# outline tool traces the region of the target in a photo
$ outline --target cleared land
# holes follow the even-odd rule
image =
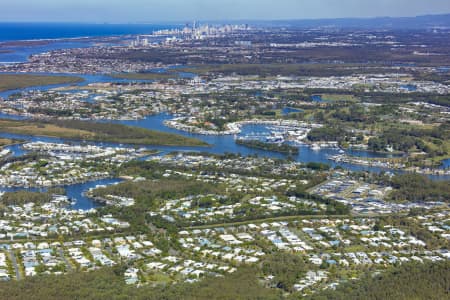
[[[343,64],[338,66],[335,64],[286,64],[271,63],[267,64],[215,64],[193,65],[189,65],[185,67],[177,69],[177,71],[184,72],[190,72],[202,75],[206,75],[209,73],[218,73],[228,75],[236,74],[243,75],[275,76],[281,75],[286,76],[344,76],[351,75],[355,73],[369,73],[373,72],[392,73],[393,71],[388,68],[385,68],[373,65],[347,64]]]
[[[84,80],[83,78],[72,76],[53,76],[39,75],[17,74],[0,74],[0,91],[10,90],[23,88],[35,86],[47,85],[73,83],[83,82]]]
[[[162,80],[166,79],[177,78],[178,74],[175,72],[169,72],[165,73],[121,73],[111,74],[110,76],[114,78],[126,79],[133,80]]]
[[[151,145],[184,146],[208,146],[203,141],[174,134],[150,130],[147,129],[116,124],[75,121],[20,121],[0,119],[0,132],[4,132],[36,136],[45,136],[54,137],[77,140],[98,141],[130,144]]]
[[[11,139],[5,138],[0,138],[0,148],[11,145],[18,142],[19,141]]]

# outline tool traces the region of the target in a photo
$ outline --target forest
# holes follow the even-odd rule
[[[307,136],[308,140],[312,142],[325,141],[342,141],[345,137],[347,133],[343,130],[339,128],[327,127],[323,127],[321,128],[315,128],[310,131]]]
[[[423,141],[427,139],[432,140],[436,144],[440,144],[450,139],[450,130],[448,124],[443,124],[438,127],[430,129],[417,129],[411,128],[407,129],[393,128],[389,128],[385,130],[377,137],[369,138],[368,145],[369,150],[378,151],[384,151],[387,146],[392,146],[394,150],[405,152],[408,152],[412,149],[416,149],[434,155],[442,155],[447,154],[443,151],[432,148]]]
[[[198,283],[167,286],[143,286],[138,288],[125,285],[121,274],[127,266],[117,266],[113,268],[105,268],[88,273],[76,272],[63,276],[38,276],[24,280],[4,283],[0,283],[0,298],[9,300],[22,299],[40,299],[52,300],[69,299],[164,299],[168,300],[175,299],[228,299],[249,300],[300,299],[300,295],[294,293],[286,298],[282,294],[282,287],[291,280],[284,281],[285,273],[296,278],[305,271],[301,263],[297,264],[296,259],[291,255],[283,257],[270,257],[265,260],[261,267],[242,267],[235,273],[224,277],[206,278]],[[413,264],[406,264],[374,276],[368,275],[359,280],[343,283],[334,291],[329,289],[311,296],[306,299],[314,300],[343,299],[347,300],[358,299],[376,300],[385,299],[408,300],[435,300],[448,299],[448,293],[450,278],[450,263],[446,261],[437,263]],[[279,284],[281,288],[266,288],[259,280],[258,275],[267,272],[276,274],[274,283]]]
[[[7,206],[8,205],[22,205],[28,203],[43,204],[52,200],[52,195],[57,194],[65,194],[64,188],[52,188],[44,192],[34,192],[30,191],[22,190],[11,192],[5,192],[1,199],[1,205]]]
[[[390,194],[390,198],[397,201],[401,200],[416,201],[443,201],[448,203],[450,200],[450,184],[449,180],[441,181],[432,180],[425,176],[418,174],[403,174],[395,176],[391,179],[391,183],[394,189],[394,191]]]
[[[268,143],[260,141],[254,140],[249,140],[237,139],[235,144],[241,145],[252,148],[260,149],[270,151],[284,153],[295,155],[299,153],[299,151],[298,147],[293,146],[286,144]]]
[[[367,275],[360,280],[351,281],[338,287],[336,291],[328,290],[319,293],[308,298],[310,300],[325,300],[329,299],[340,300],[351,300],[355,299],[376,300],[386,299],[405,300],[439,300],[448,299],[449,295],[450,281],[450,262],[444,261],[445,262],[418,264],[406,264],[401,266],[377,275]]]

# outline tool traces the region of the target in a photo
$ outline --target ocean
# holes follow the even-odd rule
[[[150,34],[155,30],[178,28],[182,26],[178,25],[132,24],[95,24],[73,23],[0,23],[0,64],[4,64],[26,62],[29,56],[58,49],[81,48],[93,46],[93,40],[72,40],[73,38],[114,36],[136,34]],[[29,41],[50,40],[45,43],[29,44],[12,44],[10,43],[24,40]]]
[[[138,24],[96,24],[74,23],[4,23],[0,22],[0,41],[3,42],[8,41],[29,40],[52,39],[72,38],[83,37],[96,37],[116,35],[137,34],[149,34],[156,30],[181,27],[176,25],[172,25]]]

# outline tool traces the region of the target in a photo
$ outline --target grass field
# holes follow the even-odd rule
[[[117,124],[112,124],[88,122],[76,121],[20,121],[0,119],[0,132],[5,132],[25,135],[54,137],[67,139],[93,141],[110,142],[129,144],[146,145],[186,146],[208,146],[203,141],[174,134],[150,130],[142,128],[128,126]]]
[[[61,127],[49,124],[43,124],[28,122],[20,122],[5,120],[0,120],[0,131],[11,133],[27,135],[40,136],[57,137],[62,138],[83,139],[87,139],[92,138],[96,135],[91,132]]]
[[[39,75],[17,74],[0,74],[0,91],[10,90],[23,88],[35,86],[47,85],[72,83],[76,83],[84,81],[82,78],[73,76],[51,76]]]
[[[341,101],[356,102],[358,101],[358,97],[357,99],[354,95],[348,94],[322,94],[321,96],[323,101]]]
[[[11,139],[5,138],[0,138],[0,148],[11,145],[18,142],[19,141]]]

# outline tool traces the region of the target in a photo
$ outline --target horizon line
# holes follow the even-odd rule
[[[185,24],[193,21],[206,22],[278,22],[301,21],[319,21],[342,20],[362,20],[385,19],[403,19],[425,17],[450,16],[450,12],[447,13],[431,14],[408,16],[385,16],[361,17],[335,17],[313,18],[290,18],[268,19],[260,18],[256,19],[234,18],[229,19],[205,20],[200,19],[164,21],[165,20],[155,21],[122,21],[118,22],[112,21],[103,21],[99,22],[91,21],[53,21],[49,20],[29,21],[18,20],[0,21],[0,24],[13,23],[48,23],[83,24],[116,25],[146,25],[144,24],[153,25],[178,24]]]

